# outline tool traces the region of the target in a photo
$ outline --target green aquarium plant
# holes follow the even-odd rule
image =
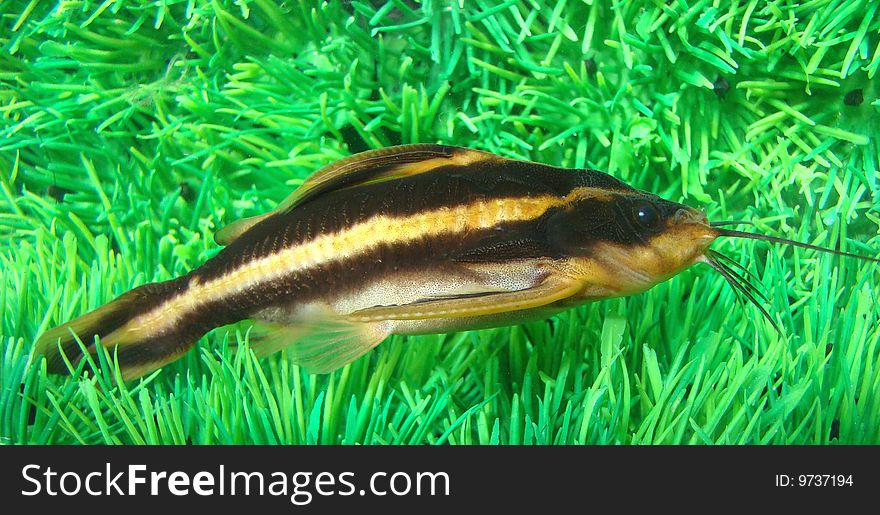
[[[736,239],[717,247],[756,274],[779,332],[710,270],[697,266],[642,295],[593,303],[544,321],[495,329],[430,336],[395,337],[368,355],[329,375],[307,375],[280,353],[258,360],[250,348],[247,322],[212,332],[182,359],[135,382],[122,382],[112,354],[100,353],[69,376],[48,375],[41,361],[30,359],[35,339],[45,330],[97,307],[135,286],[182,275],[219,251],[213,234],[231,221],[269,211],[319,167],[359,151],[404,143],[446,143],[559,166],[602,169],[638,188],[708,211],[710,218],[749,221],[760,231],[871,256],[880,248],[878,206],[880,19],[877,2],[863,0],[688,2],[537,0],[280,2],[269,0],[66,1],[0,0],[0,444],[80,443],[441,444],[779,444],[880,443],[880,319],[878,267],[862,261]]]

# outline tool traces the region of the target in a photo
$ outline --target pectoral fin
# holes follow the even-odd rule
[[[289,354],[292,361],[310,373],[322,374],[331,372],[353,361],[366,353],[383,341],[390,334],[384,324],[376,322],[372,323],[362,323],[337,318],[317,320],[299,325],[292,325],[257,323],[251,333],[251,347],[258,356],[264,356],[289,347]]]
[[[386,320],[415,320],[445,318],[460,318],[490,315],[539,307],[570,297],[580,291],[584,286],[581,281],[566,277],[550,276],[534,287],[526,289],[506,292],[490,291],[482,293],[470,293],[457,296],[422,300],[402,305],[378,306],[357,311],[347,317],[350,321],[365,322],[374,322]]]

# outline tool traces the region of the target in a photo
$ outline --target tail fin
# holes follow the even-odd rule
[[[101,345],[108,350],[110,355],[117,355],[124,380],[135,379],[179,358],[203,333],[177,326],[172,329],[157,333],[149,328],[132,328],[128,325],[134,318],[153,309],[183,290],[187,286],[184,277],[173,280],[143,285],[127,292],[110,302],[73,320],[53,328],[42,335],[36,342],[34,356],[45,356],[48,372],[62,374],[68,371],[64,357],[74,365],[84,358],[83,347],[76,341],[77,336],[91,356],[96,354],[95,337],[99,336]]]

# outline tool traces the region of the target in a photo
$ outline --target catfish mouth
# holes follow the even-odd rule
[[[754,284],[760,280],[744,266],[732,258],[714,250],[706,248],[696,261],[705,263],[720,273],[728,284],[740,295],[759,309],[762,315],[779,334],[781,332],[776,322],[758,299],[769,305],[769,298]],[[861,255],[764,234],[721,228],[725,226],[749,224],[748,222],[728,221],[719,221],[707,223],[721,237],[727,237],[760,240],[808,249],[815,251],[878,263],[880,259],[868,256]]]

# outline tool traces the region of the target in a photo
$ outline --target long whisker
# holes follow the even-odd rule
[[[718,227],[732,225],[749,225],[754,226],[754,223],[746,221],[740,221],[728,220],[726,221],[714,221],[709,224],[712,227]]]
[[[727,229],[717,229],[721,236],[735,237],[767,241],[800,247],[812,250],[874,262],[880,262],[880,259],[872,257],[831,249],[778,237]]]
[[[751,303],[757,307],[763,316],[780,335],[781,331],[766,309],[762,306],[748,288],[737,281],[729,271],[729,267],[723,266],[709,257],[704,255],[702,261],[706,263],[720,273],[724,277],[728,284],[736,290],[744,295]]]

